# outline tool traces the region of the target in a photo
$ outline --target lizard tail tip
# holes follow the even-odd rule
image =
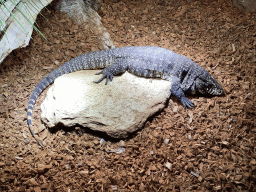
[[[36,138],[36,134],[35,133],[32,129],[32,127],[31,129],[32,124],[28,124],[30,132],[32,136],[36,141],[36,142],[39,146],[39,147],[43,148],[45,146],[43,146],[38,138]]]

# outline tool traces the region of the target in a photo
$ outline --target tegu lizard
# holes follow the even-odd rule
[[[58,77],[65,74],[80,70],[103,69],[99,74],[102,74],[102,77],[94,83],[99,83],[106,78],[106,86],[108,82],[113,80],[114,76],[127,71],[139,77],[154,78],[160,78],[172,82],[171,90],[171,94],[179,100],[185,108],[193,108],[194,106],[193,102],[188,99],[185,95],[219,96],[224,94],[224,90],[214,77],[205,70],[190,59],[164,48],[145,46],[140,47],[135,46],[125,47],[86,53],[70,60],[44,77],[37,85],[30,96],[27,113],[28,118],[27,121],[31,133],[35,138],[35,132],[31,129],[32,123],[32,114],[34,105],[40,93]],[[40,144],[39,139],[35,140]]]

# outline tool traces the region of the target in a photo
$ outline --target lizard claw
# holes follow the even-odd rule
[[[181,99],[180,100],[184,107],[185,108],[190,108],[190,109],[194,108],[194,103],[187,98],[185,97],[181,97]]]
[[[95,74],[96,75],[102,74],[103,72],[103,70]]]

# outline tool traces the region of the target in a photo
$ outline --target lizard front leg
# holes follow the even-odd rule
[[[194,107],[194,103],[187,98],[184,93],[180,85],[179,81],[174,81],[176,82],[173,82],[171,89],[171,93],[181,102],[185,109],[186,108],[190,108],[190,109]]]
[[[163,79],[170,81],[172,83],[171,90],[171,94],[175,97],[181,102],[185,109],[186,108],[190,108],[190,109],[194,107],[194,103],[187,98],[184,93],[183,89],[181,87],[180,79],[177,77],[173,75],[169,74],[164,74],[162,78]]]

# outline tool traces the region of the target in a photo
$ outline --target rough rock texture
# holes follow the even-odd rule
[[[254,0],[231,0],[233,1],[233,5],[237,7],[240,11],[245,12],[250,12],[248,11],[255,12],[256,10],[256,1]]]
[[[87,71],[87,70],[64,75],[55,80],[54,84],[48,91],[47,96],[41,106],[42,114],[41,113],[42,120],[46,123],[48,127],[52,127],[59,123],[63,124],[66,126],[73,126],[77,124],[99,131],[105,132],[112,137],[117,138],[125,138],[131,133],[142,127],[149,116],[150,116],[163,108],[167,100],[170,96],[170,91],[171,83],[163,80],[152,80],[144,78],[139,78],[127,72],[120,76],[114,78],[114,80],[107,85],[104,83],[96,84],[92,82],[100,78],[94,74],[98,71],[94,70]]]
[[[89,29],[91,29],[97,33],[99,42],[100,42],[100,49],[105,49],[114,48],[114,46],[109,34],[106,28],[102,25],[101,20],[101,18],[96,11],[99,7],[101,3],[101,0],[88,0],[84,2],[83,0],[61,0],[57,7],[60,11],[67,13],[68,16],[75,19],[78,24],[81,25],[85,23],[89,23],[88,24],[91,28]]]

